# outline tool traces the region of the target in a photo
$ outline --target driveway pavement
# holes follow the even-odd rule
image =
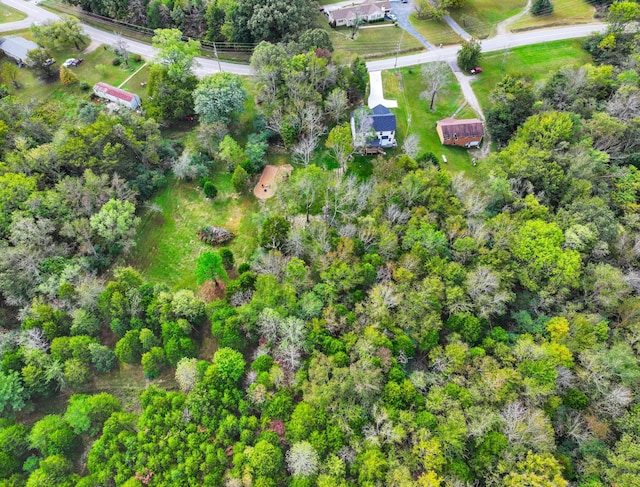
[[[373,108],[378,105],[382,105],[388,108],[396,108],[398,105],[397,101],[393,100],[388,100],[384,99],[382,80],[381,75],[381,71],[375,71],[369,73],[370,79],[370,94],[368,100],[368,104],[369,108]]]
[[[391,10],[393,14],[395,14],[397,18],[397,22],[400,27],[408,33],[417,39],[429,50],[436,49],[436,46],[431,43],[414,28],[409,19],[409,15],[414,12],[413,4],[413,0],[406,3],[398,2],[393,2]]]

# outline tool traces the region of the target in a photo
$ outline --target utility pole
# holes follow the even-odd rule
[[[396,59],[395,57],[394,69],[397,68],[397,64],[400,50],[401,46],[405,31],[403,28],[401,35],[401,36],[397,44]]]
[[[221,64],[219,58],[215,41],[213,41],[214,54],[216,59],[218,63],[219,71],[222,72]]]

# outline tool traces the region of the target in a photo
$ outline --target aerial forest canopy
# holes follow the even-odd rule
[[[252,94],[230,74],[196,80],[189,71],[155,67],[154,89],[190,84],[195,94],[191,103],[204,122],[185,144],[162,138],[156,119],[132,112],[108,113],[84,101],[70,109],[54,99],[24,104],[7,95],[0,103],[0,486],[26,486],[427,487],[471,485],[498,487],[635,487],[640,477],[640,175],[640,91],[635,50],[640,36],[624,26],[638,18],[636,3],[614,8],[610,30],[583,42],[594,60],[583,67],[561,69],[535,85],[526,77],[506,76],[494,89],[486,123],[500,149],[483,162],[491,169],[483,182],[435,165],[433,154],[377,157],[370,178],[314,166],[310,158],[326,128],[335,125],[326,142],[338,155],[345,114],[363,95],[363,63],[344,66],[332,59],[329,47],[290,41],[293,31],[278,32],[280,43],[264,41],[255,49],[256,131],[240,143],[226,133]],[[139,209],[168,178],[204,179],[213,166],[225,172],[238,193],[246,191],[249,175],[261,171],[268,142],[293,149],[299,164],[272,200],[259,209],[259,249],[244,262],[225,247],[200,252],[191,270],[199,285],[186,289],[144,279],[138,270],[117,264],[135,244]],[[266,39],[251,19],[262,11],[242,2],[181,4],[132,2],[83,4],[84,8],[121,18],[165,19],[169,26],[210,28],[186,13],[222,11],[215,36],[240,34],[250,42]],[[141,366],[147,385],[135,404],[124,403],[95,385],[114,370],[133,371]],[[234,237],[203,223],[202,239],[216,245],[215,236]],[[304,18],[308,2],[289,2],[293,21]],[[177,107],[156,103],[150,113],[171,119]],[[215,337],[215,350],[201,348],[204,336]],[[230,99],[228,107],[215,104],[217,95]],[[176,34],[159,30],[157,43]],[[286,7],[275,0],[269,12]]]

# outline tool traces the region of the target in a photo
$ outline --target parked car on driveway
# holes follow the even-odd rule
[[[390,12],[386,14],[386,16],[387,18],[392,21],[396,21],[397,19],[396,15]]]
[[[84,59],[82,58],[71,58],[64,61],[63,66],[67,67],[71,67],[70,66],[76,67],[83,62]]]

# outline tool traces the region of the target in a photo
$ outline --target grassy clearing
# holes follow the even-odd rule
[[[591,61],[591,56],[581,48],[581,39],[558,41],[515,48],[508,50],[505,57],[505,51],[487,53],[483,54],[482,66],[484,70],[471,85],[484,111],[490,107],[489,96],[499,81],[507,74],[518,75],[525,75],[533,84],[546,78],[563,66],[579,66]]]
[[[22,20],[28,17],[23,12],[19,11],[1,3],[0,4],[0,24],[14,22]]]
[[[514,0],[507,2],[496,0],[467,0],[463,8],[452,10],[451,15],[465,30],[475,37],[483,39],[488,37],[494,33],[496,28],[496,24],[520,12],[526,5],[526,0]]]
[[[420,42],[400,28],[392,26],[386,27],[382,27],[359,29],[356,39],[351,39],[351,28],[346,28],[328,29],[329,34],[335,50],[357,55],[364,59],[369,59],[395,56],[398,51],[398,44],[400,44],[399,54],[422,51],[424,48]]]
[[[141,214],[142,222],[138,235],[136,249],[125,263],[138,269],[145,279],[155,282],[163,282],[174,288],[197,288],[194,272],[196,259],[201,252],[213,248],[199,241],[197,234],[201,227],[208,224],[222,227],[232,231],[238,236],[226,245],[231,248],[239,263],[247,260],[253,253],[257,245],[256,238],[260,221],[259,204],[252,195],[240,198],[235,195],[231,183],[231,175],[225,172],[213,175],[212,180],[218,189],[218,195],[214,201],[206,199],[196,182],[178,181],[172,177],[150,202],[161,208],[159,213],[146,208]]]
[[[422,36],[435,45],[447,45],[458,44],[462,42],[462,39],[445,23],[432,20],[420,20],[414,12],[410,16],[410,21],[413,26]]]
[[[429,101],[420,99],[420,93],[426,88],[419,67],[413,67],[383,72],[383,84],[385,97],[397,100],[399,107],[393,110],[397,117],[397,129],[396,134],[400,147],[408,133],[417,133],[420,138],[420,147],[422,151],[430,151],[437,155],[444,167],[454,171],[467,171],[472,168],[471,157],[466,149],[454,147],[443,147],[435,129],[437,120],[449,117],[465,102],[462,93],[453,73],[451,73],[446,92],[439,95],[435,111],[429,111]],[[474,117],[477,116],[466,107],[455,117],[460,118]],[[448,163],[442,163],[442,155],[446,156]]]
[[[587,23],[592,21],[595,9],[584,0],[553,0],[554,11],[551,15],[535,17],[529,13],[515,23],[511,25],[510,30],[513,32],[538,28]]]
[[[78,77],[80,82],[86,82],[92,87],[96,82],[101,81],[117,86],[132,74],[141,64],[130,59],[128,67],[124,65],[113,66],[112,61],[116,55],[109,49],[99,48],[92,52],[86,54],[73,49],[66,49],[50,50],[50,54],[57,60],[52,78],[47,81],[36,76],[33,70],[26,68],[20,70],[18,80],[19,88],[14,88],[12,84],[9,85],[10,93],[21,101],[26,102],[32,99],[44,100],[49,99],[61,99],[68,103],[72,103],[79,98],[88,100],[91,91],[82,91],[77,83],[70,86],[64,86],[59,81],[57,71],[64,60],[74,57],[84,57],[84,62],[79,66],[70,68]],[[141,95],[145,94],[145,89],[138,84],[137,88],[131,90]],[[28,38],[28,30],[19,34]],[[105,68],[95,68],[101,65]]]

